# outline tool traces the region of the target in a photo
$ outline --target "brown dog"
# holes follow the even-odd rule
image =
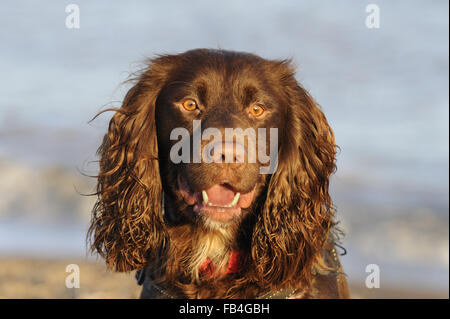
[[[333,133],[320,109],[308,93],[295,81],[293,69],[288,61],[270,61],[251,54],[217,50],[198,49],[175,55],[165,55],[152,60],[125,97],[122,107],[116,110],[100,149],[100,172],[98,178],[98,199],[89,233],[92,238],[92,248],[103,256],[110,267],[118,271],[139,270],[139,280],[144,283],[142,298],[333,298],[348,297],[347,285],[335,250],[334,211],[328,189],[330,175],[334,172],[336,149]]]

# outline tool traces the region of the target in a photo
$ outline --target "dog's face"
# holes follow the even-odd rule
[[[121,109],[116,109],[99,151],[100,161],[97,189],[98,197],[90,229],[92,245],[116,270],[125,271],[142,268],[150,263],[164,262],[170,266],[173,280],[190,267],[192,276],[185,280],[196,280],[199,266],[214,248],[209,239],[215,235],[222,243],[222,256],[232,247],[243,250],[251,278],[269,285],[287,283],[297,280],[308,280],[312,264],[321,251],[333,222],[333,206],[328,192],[329,178],[335,167],[335,151],[334,136],[323,113],[312,98],[297,82],[290,61],[270,61],[251,54],[217,50],[198,49],[175,55],[165,55],[151,60],[125,98]]]
[[[261,168],[276,164],[278,152],[278,137],[285,121],[286,106],[265,61],[252,55],[230,55],[222,59],[217,59],[217,54],[208,54],[179,61],[171,71],[166,83],[161,90],[156,101],[156,122],[160,164],[162,179],[172,181],[165,186],[166,194],[174,199],[182,198],[187,207],[183,210],[183,205],[176,204],[175,214],[187,214],[202,221],[208,225],[223,226],[237,222],[248,212],[263,190],[268,174],[261,174]],[[175,134],[180,128],[188,130],[190,136],[181,142],[183,136]],[[262,163],[260,155],[265,158],[273,153],[272,163]],[[178,160],[180,155],[184,155],[183,161]],[[176,147],[183,144],[183,148]]]

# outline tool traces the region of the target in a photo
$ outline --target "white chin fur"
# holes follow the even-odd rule
[[[231,219],[230,221],[224,222],[214,220],[206,216],[203,216],[202,218],[203,224],[204,224],[206,228],[213,230],[225,230],[236,222],[235,219]]]

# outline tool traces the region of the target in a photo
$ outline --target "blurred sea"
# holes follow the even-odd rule
[[[159,53],[175,53],[198,47],[219,48],[253,52],[267,58],[293,58],[298,67],[297,78],[321,105],[334,131],[341,150],[338,159],[338,170],[332,181],[332,191],[339,218],[346,235],[342,242],[348,253],[342,260],[349,279],[364,284],[366,264],[378,264],[381,271],[381,284],[430,287],[448,290],[449,244],[449,108],[448,1],[376,1],[380,8],[381,29],[367,29],[364,25],[366,1],[247,1],[189,1],[148,2],[144,1],[111,2],[105,1],[77,1],[81,12],[80,29],[67,29],[65,7],[70,2],[53,0],[36,3],[29,1],[1,1],[0,6],[0,247],[0,256],[85,256],[85,235],[94,199],[78,194],[94,192],[94,180],[83,176],[80,172],[96,175],[95,152],[106,129],[110,115],[106,114],[90,124],[86,123],[106,105],[118,106],[129,86],[119,84],[146,58]]]

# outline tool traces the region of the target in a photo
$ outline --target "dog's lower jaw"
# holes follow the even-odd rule
[[[215,228],[226,225],[242,218],[243,211],[250,206],[254,200],[255,190],[257,186],[257,181],[250,191],[243,193],[233,188],[227,184],[215,184],[207,188],[200,191],[195,191],[191,189],[188,183],[182,174],[177,174],[178,193],[183,197],[186,204],[192,207],[195,214],[205,221],[205,224],[214,229]]]
[[[197,216],[202,219],[201,220],[201,221],[206,231],[210,231],[235,232],[234,228],[235,229],[240,221],[240,216],[236,216],[236,217],[230,220],[226,221],[221,221],[215,220],[205,215],[201,214]]]

